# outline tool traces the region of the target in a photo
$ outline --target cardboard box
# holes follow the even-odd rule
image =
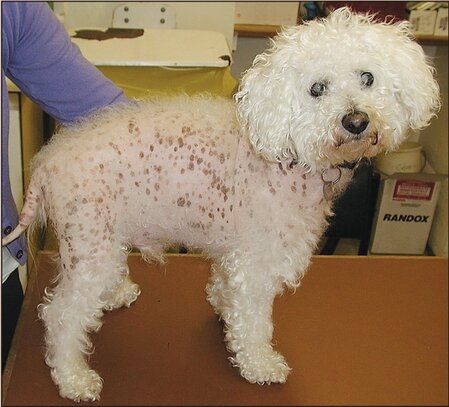
[[[438,11],[436,19],[434,34],[436,36],[448,37],[448,8],[440,8]]]
[[[409,21],[411,22],[413,34],[426,35],[432,35],[434,34],[436,18],[437,18],[437,10],[411,10],[409,17]]]
[[[441,183],[445,176],[434,174],[423,174],[397,173],[381,181],[372,233],[370,253],[375,254],[424,254],[426,247],[433,219]]]

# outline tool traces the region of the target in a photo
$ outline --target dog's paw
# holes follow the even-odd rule
[[[230,358],[233,365],[239,367],[241,376],[251,383],[263,384],[280,383],[285,383],[288,375],[291,369],[286,362],[282,355],[270,349],[261,350],[257,350],[253,352],[245,352],[247,351],[238,352],[235,356]]]
[[[137,299],[141,292],[141,291],[138,285],[134,283],[129,279],[125,278],[123,282],[115,289],[107,294],[104,298],[105,302],[103,309],[109,311],[123,307],[123,306],[128,307]]]
[[[95,401],[100,399],[100,395],[103,385],[103,380],[94,370],[88,369],[80,369],[73,369],[67,370],[62,373],[58,373],[53,368],[52,373],[52,378],[59,388],[59,392],[60,396],[77,402],[84,401]]]

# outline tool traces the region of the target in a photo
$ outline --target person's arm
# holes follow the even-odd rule
[[[121,90],[117,87],[96,68],[82,56],[77,46],[72,43],[64,28],[57,19],[46,3],[24,2],[2,3],[3,28],[11,30],[8,40],[9,58],[5,74],[28,96],[37,103],[48,113],[62,123],[68,123],[96,109],[113,103],[128,101]]]

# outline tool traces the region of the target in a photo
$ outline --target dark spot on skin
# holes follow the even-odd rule
[[[73,267],[75,267],[78,262],[79,264],[79,258],[75,256],[72,256],[70,260],[71,260],[71,263],[70,268],[73,269],[75,268]],[[70,244],[69,245],[70,247]]]
[[[286,170],[283,168],[282,163],[279,163],[279,168],[283,175],[287,175],[288,174]],[[290,167],[289,167],[290,169],[292,168]]]
[[[185,198],[181,197],[179,199],[178,197],[177,204],[178,206],[183,207],[186,203]]]

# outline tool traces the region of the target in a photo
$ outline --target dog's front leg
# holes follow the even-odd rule
[[[271,276],[258,266],[251,264],[248,258],[243,259],[234,254],[219,264],[215,264],[212,269],[212,276],[207,288],[208,299],[225,323],[225,337],[228,350],[235,354],[230,359],[234,366],[239,367],[241,375],[251,383],[284,383],[290,370],[282,355],[273,350],[272,343],[273,330],[272,315],[272,308],[274,299],[281,289],[281,285],[275,276]]]

